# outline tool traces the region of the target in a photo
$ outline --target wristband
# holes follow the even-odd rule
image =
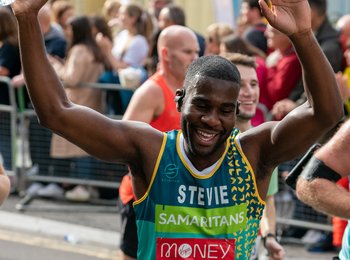
[[[340,175],[335,171],[329,167],[322,161],[315,157],[312,157],[304,169],[301,175],[305,179],[310,182],[311,181],[317,178],[321,178],[326,179],[333,182],[337,182],[342,176]]]
[[[267,233],[266,235],[262,237],[263,244],[266,249],[266,241],[268,237],[273,237],[277,242],[277,238],[275,234],[271,233]]]

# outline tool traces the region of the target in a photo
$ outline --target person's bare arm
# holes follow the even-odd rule
[[[6,175],[5,170],[2,164],[0,164],[0,205],[3,203],[8,196],[10,191],[10,181],[8,177]]]
[[[265,247],[269,254],[269,259],[272,260],[283,260],[285,256],[285,252],[284,249],[279,243],[276,239],[276,235],[275,237],[266,235],[271,234],[275,235],[276,233],[276,211],[274,201],[274,197],[275,196],[271,195],[266,197],[266,204],[260,224],[261,232],[263,237],[265,237]]]
[[[310,181],[305,179],[302,174],[297,181],[297,194],[298,198],[320,211],[326,213],[347,219],[350,219],[350,193],[330,180],[321,178],[316,178]],[[350,121],[348,120],[333,137],[330,141],[318,150],[314,156],[323,162],[327,166],[341,176],[348,176],[350,173],[350,162],[349,158],[350,152]]]
[[[158,116],[160,115],[164,108],[163,106],[164,100],[163,94],[160,87],[156,85],[155,81],[148,80],[136,90],[132,97],[125,113],[124,112],[123,120],[131,120],[144,122],[149,123]]]
[[[310,8],[307,0],[296,0],[292,1],[272,0],[273,7],[271,11],[264,0],[260,0],[259,2],[266,17],[271,25],[288,36],[293,44],[302,66],[305,90],[308,96],[308,102],[298,107],[288,114],[284,119],[279,122],[268,123],[260,127],[253,128],[250,132],[246,132],[242,134],[242,142],[244,147],[244,135],[254,135],[257,148],[260,151],[259,158],[256,165],[268,167],[274,167],[280,163],[291,159],[303,153],[318,139],[339,122],[343,115],[343,111],[342,102],[331,66],[325,57],[316,40],[311,29],[311,19]],[[254,149],[247,147],[247,150]]]
[[[133,122],[123,122],[110,119],[88,108],[73,104],[67,97],[60,81],[51,66],[46,56],[40,28],[37,19],[38,10],[46,3],[46,0],[20,0],[14,3],[12,7],[17,18],[19,26],[21,58],[27,85],[32,102],[41,124],[49,128],[83,149],[92,155],[101,159],[114,162],[120,162],[137,165],[144,171],[146,163],[149,167],[147,170],[151,171],[149,164],[155,160],[162,141],[163,135],[145,124]],[[149,161],[144,164],[143,161]]]

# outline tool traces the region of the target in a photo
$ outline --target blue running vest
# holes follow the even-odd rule
[[[138,256],[139,260],[194,259],[249,259],[253,247],[258,233],[259,224],[265,204],[259,196],[253,171],[249,163],[235,139],[239,131],[235,129],[227,141],[226,150],[213,170],[205,176],[196,175],[185,161],[179,146],[181,131],[176,130],[165,134],[163,142],[148,190],[144,196],[133,204],[136,215],[139,241]]]

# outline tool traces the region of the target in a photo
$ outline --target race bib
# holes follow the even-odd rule
[[[156,260],[182,259],[193,260],[216,259],[234,260],[235,244],[235,239],[196,239],[192,238],[188,239],[176,238],[157,238],[156,245]]]

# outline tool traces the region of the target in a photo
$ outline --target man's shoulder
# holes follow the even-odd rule
[[[150,77],[136,90],[140,92],[144,92],[144,95],[151,96],[154,98],[162,93],[162,90],[160,86],[157,81],[156,81],[151,77]],[[158,100],[153,100],[152,98],[152,102],[156,102]]]
[[[149,81],[151,82],[149,83],[153,85],[153,87],[160,89],[159,90],[165,87],[169,88],[169,86],[167,82],[166,77],[165,75],[159,72],[157,72],[150,77],[146,82]]]
[[[316,38],[320,45],[324,44],[322,43],[327,43],[332,42],[336,44],[340,44],[340,32],[334,28],[330,22],[326,19],[319,29],[316,34]]]

